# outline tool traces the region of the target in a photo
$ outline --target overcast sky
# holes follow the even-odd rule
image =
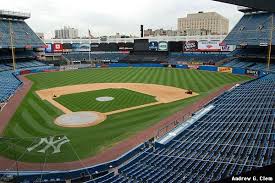
[[[144,23],[145,29],[149,28],[158,29],[156,28],[176,29],[177,25],[177,18],[186,16],[187,13],[195,13],[199,11],[215,11],[230,19],[230,29],[234,26],[241,17],[242,13],[238,12],[236,6],[212,1],[213,0],[45,0],[41,1],[35,0],[6,0],[1,2],[1,9],[30,12],[32,17],[27,22],[34,30],[36,32],[45,32],[48,36],[52,34],[54,29],[60,28],[63,26],[71,26],[79,29],[81,36],[88,34],[88,29],[90,29],[93,35],[97,36],[106,35],[113,35],[117,32],[126,34],[139,35],[139,25]]]

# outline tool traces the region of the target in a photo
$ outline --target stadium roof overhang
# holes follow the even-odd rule
[[[232,4],[236,5],[243,6],[260,10],[271,12],[275,12],[275,0],[244,0],[213,0],[216,1]]]

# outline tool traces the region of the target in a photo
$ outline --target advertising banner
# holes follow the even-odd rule
[[[92,53],[94,51],[100,51],[99,48],[99,43],[91,43],[91,49]]]
[[[247,69],[246,72],[247,75],[258,76],[259,75],[259,71],[255,70]]]
[[[134,43],[132,42],[127,42],[125,45],[125,51],[130,51],[134,49]]]
[[[158,49],[158,42],[154,41],[150,42],[149,43],[149,50],[152,51],[157,51]]]
[[[235,47],[234,45],[222,45],[224,46],[219,46],[221,47],[221,51],[227,52],[231,52],[234,51]]]
[[[134,42],[134,50],[137,51],[148,51],[149,49],[149,40],[147,39],[135,39]]]
[[[72,50],[76,52],[78,52],[80,48],[80,43],[73,43],[72,46]]]
[[[62,47],[63,45],[63,52],[72,52],[72,44],[70,43],[63,43]]]
[[[232,73],[232,68],[230,67],[218,67],[218,72],[231,73]]]
[[[53,44],[53,50],[56,54],[57,53],[63,52],[63,47],[61,43],[57,43]]]
[[[182,52],[183,50],[183,42],[181,41],[175,42],[177,41],[170,41],[168,44],[169,51],[172,52]]]
[[[189,41],[187,42],[183,42],[183,51],[197,51],[198,49],[198,42],[196,41]]]
[[[168,51],[168,43],[164,41],[160,41],[158,45],[158,51]]]
[[[46,43],[45,53],[52,53],[53,52],[52,49],[52,44],[48,43]]]
[[[90,50],[90,44],[86,43],[81,43],[79,46],[79,51],[82,52],[89,52]]]
[[[221,51],[221,49],[219,41],[199,41],[198,44],[198,50],[201,51]]]
[[[124,43],[120,42],[122,43],[118,43],[118,47],[119,51],[130,51],[134,49],[134,43],[130,42]]]

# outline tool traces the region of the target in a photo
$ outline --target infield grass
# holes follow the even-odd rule
[[[34,162],[62,162],[78,160],[92,156],[128,137],[133,135],[149,127],[170,115],[208,95],[212,92],[217,90],[227,84],[249,80],[249,77],[229,74],[194,70],[187,70],[164,68],[111,68],[107,69],[89,69],[50,73],[42,73],[26,76],[34,82],[31,90],[26,96],[2,135],[10,140],[0,141],[0,154],[9,158],[21,161]],[[61,86],[91,83],[113,83],[143,83],[164,85],[187,89],[191,89],[201,95],[167,104],[162,104],[134,110],[129,111],[108,116],[107,120],[96,126],[84,128],[63,128],[56,125],[53,122],[55,118],[63,113],[46,101],[42,101],[34,92],[38,90]],[[61,153],[52,154],[52,148],[48,149],[45,153],[36,152],[45,146],[42,146],[29,153],[26,148],[38,143],[41,137],[48,137],[50,136],[67,136],[71,141],[61,147]],[[84,100],[78,105],[85,106],[86,101]]]
[[[85,92],[78,93],[66,95],[64,95],[54,99],[54,100],[58,102],[67,108],[74,112],[81,111],[92,111],[101,112],[103,113],[118,110],[141,105],[152,103],[157,101],[154,96],[152,96],[133,91],[125,89],[103,89],[105,90],[100,90]],[[95,100],[99,97],[105,97],[105,96],[114,98],[113,100],[104,102]]]

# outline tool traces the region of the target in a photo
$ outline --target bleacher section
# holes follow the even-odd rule
[[[263,59],[261,63],[260,61],[259,63],[260,59],[246,59],[236,58],[229,62],[224,64],[223,66],[237,68],[241,68],[255,70],[259,70],[263,71],[267,70],[267,63],[263,62],[265,61]],[[275,72],[275,64],[270,64],[270,70],[271,72]]]
[[[88,182],[110,182],[114,183],[129,182],[173,182],[177,183],[182,182],[186,183],[193,182],[209,182],[217,180],[221,180],[232,175],[239,175],[243,172],[247,172],[261,167],[269,165],[275,162],[273,151],[275,147],[275,128],[274,123],[275,117],[274,113],[275,93],[275,75],[273,74],[256,80],[248,82],[226,92],[221,96],[209,103],[215,107],[187,128],[181,133],[165,145],[158,144],[154,147],[145,148],[142,153],[127,164],[121,167],[116,175],[108,174],[100,179],[96,179]]]
[[[118,60],[122,59],[128,55],[127,53],[121,53],[103,52],[97,53],[91,52],[90,55],[90,59],[93,61],[103,61],[118,62]],[[88,61],[89,59],[89,53],[85,52],[76,52],[72,53],[64,54],[62,55],[71,61]]]
[[[124,58],[119,60],[120,63],[133,63],[131,64],[140,63],[167,63],[168,61],[169,56],[168,52],[163,52],[145,51],[136,51],[131,53],[126,57]]]
[[[180,62],[184,62],[188,63],[197,62],[204,64],[213,64],[222,60],[226,58],[227,57],[226,54],[212,54],[194,53],[186,53],[182,54],[170,54],[169,59],[169,63],[174,64],[176,64]]]
[[[17,62],[16,65],[16,69],[20,69],[24,68],[29,69],[29,68],[40,67],[47,66],[47,65],[38,61],[32,60],[31,60],[27,62]],[[5,65],[8,66],[11,68],[12,68],[12,63],[8,63],[8,64]]]
[[[1,19],[1,16],[0,18],[0,47],[3,48],[7,48],[11,47],[10,37],[10,27],[11,27],[13,38],[13,45],[17,48],[21,48],[30,47],[34,48],[43,46],[44,44],[42,41],[32,30],[23,20],[9,20]]]
[[[0,72],[0,103],[4,103],[14,94],[17,89],[22,83],[11,71],[2,71],[4,72]]]
[[[253,45],[268,44],[270,41],[270,33],[272,29],[270,28],[275,26],[275,18],[272,26],[271,17],[275,15],[271,13],[251,13],[249,14],[245,14],[242,18],[234,28],[225,39],[224,42],[229,45]],[[273,36],[272,41],[272,45],[275,45],[275,39]],[[273,28],[273,35],[275,35],[275,29]]]

